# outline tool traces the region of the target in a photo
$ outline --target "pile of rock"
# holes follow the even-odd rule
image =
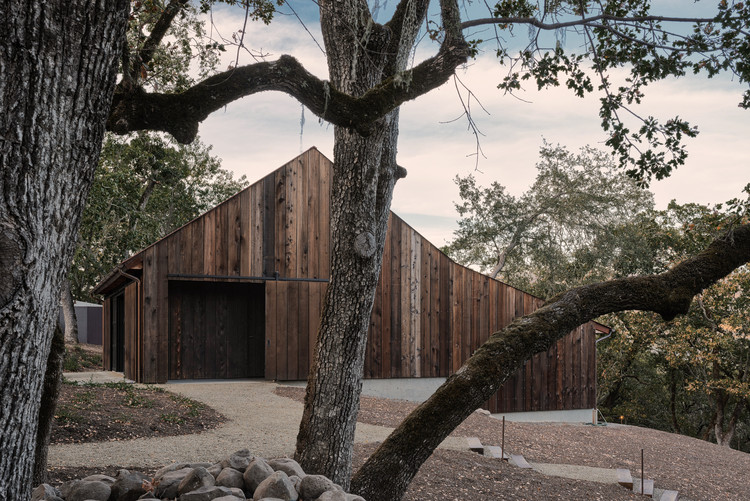
[[[104,475],[93,475],[80,480],[69,481],[56,488],[46,484],[39,485],[33,492],[32,501],[134,501],[140,499],[176,499],[180,501],[235,501],[249,499],[256,501],[365,501],[361,497],[343,492],[341,487],[322,475],[306,475],[297,462],[287,458],[268,460],[253,456],[247,448],[234,453],[218,463],[175,463],[159,470],[152,479],[141,473],[121,469],[115,478]]]

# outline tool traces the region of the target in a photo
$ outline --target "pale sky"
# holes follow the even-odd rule
[[[454,176],[473,173],[484,186],[496,180],[518,195],[530,185],[536,174],[535,165],[543,139],[574,151],[587,144],[604,149],[605,134],[601,129],[596,95],[581,100],[565,89],[536,91],[534,85],[520,95],[524,101],[501,93],[496,87],[508,71],[495,60],[493,46],[487,46],[487,52],[457,72],[461,80],[476,95],[488,113],[473,102],[473,117],[482,132],[481,146],[485,156],[476,164],[474,136],[469,132],[465,118],[450,122],[464,113],[453,81],[401,107],[398,161],[409,173],[396,185],[392,209],[436,245],[441,245],[451,238],[457,216],[453,203],[459,198]],[[689,159],[668,179],[651,183],[658,208],[663,208],[672,198],[680,202],[719,203],[741,195],[741,190],[750,180],[750,112],[737,107],[745,87],[726,78],[710,80],[691,76],[650,86],[639,113],[665,119],[678,115],[699,128],[700,136],[687,142]],[[211,115],[200,127],[201,140],[213,146],[213,154],[221,158],[223,167],[254,182],[313,145],[333,160],[333,128],[305,110],[305,124],[300,138],[301,106],[285,94],[265,92],[242,99]],[[268,52],[270,61],[285,53],[297,57],[309,71],[324,79],[327,74],[324,55],[296,19],[279,15],[269,27],[258,24],[247,26],[246,45]],[[214,11],[214,23],[225,37],[239,27],[239,11]],[[305,24],[322,45],[318,24],[312,22]],[[235,52],[227,55],[226,64],[234,60]]]

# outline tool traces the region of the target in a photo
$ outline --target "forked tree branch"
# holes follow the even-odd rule
[[[468,59],[468,46],[464,43],[444,44],[437,55],[424,61],[415,67],[391,77],[358,98],[340,92],[310,73],[292,56],[284,55],[274,62],[261,62],[232,69],[210,77],[187,90],[176,94],[147,93],[141,89],[127,90],[121,86],[116,90],[106,129],[121,134],[141,130],[157,130],[171,133],[179,142],[188,143],[194,139],[200,123],[211,113],[242,97],[264,91],[280,91],[292,96],[321,118],[336,125],[353,128],[365,136],[372,131],[376,121],[400,105],[432,90],[448,80],[456,68]]]
[[[714,22],[715,18],[686,18],[662,16],[643,16],[623,17],[604,14],[594,16],[581,18],[563,22],[550,23],[546,23],[534,17],[499,17],[483,18],[465,21],[460,24],[462,29],[486,25],[525,24],[547,31],[563,28],[584,26],[602,21],[606,21],[618,23],[623,22],[641,23],[656,22],[667,22],[701,24]]]
[[[654,311],[667,320],[687,312],[693,297],[705,288],[731,273],[735,269],[750,261],[750,225],[743,225],[715,241],[702,253],[675,266],[668,272],[658,275],[625,278],[577,288],[561,294],[530,315],[517,319],[507,327],[491,335],[487,342],[425,402],[412,412],[373,454],[352,479],[352,491],[371,501],[401,499],[412,478],[438,445],[468,416],[490,398],[523,363],[537,353],[546,351],[559,339],[580,325],[604,314],[627,310]]]

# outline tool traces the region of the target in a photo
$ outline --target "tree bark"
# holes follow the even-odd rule
[[[438,445],[467,417],[493,394],[525,361],[536,353],[547,351],[553,343],[576,327],[603,314],[627,310],[655,311],[667,321],[687,312],[694,295],[750,260],[750,225],[743,225],[712,244],[706,250],[694,258],[685,261],[662,275],[626,278],[573,289],[558,296],[530,315],[516,320],[504,329],[491,335],[487,342],[425,402],[415,409],[372,455],[352,479],[351,490],[369,501],[391,501],[401,499],[413,477]]]
[[[28,499],[30,494],[39,409],[46,363],[59,310],[60,287],[71,258],[80,217],[96,166],[115,81],[118,53],[124,39],[128,2],[97,0],[36,1],[6,0],[0,6],[0,67],[0,271],[0,405],[0,499]]]
[[[43,385],[37,434],[32,486],[47,482],[47,459],[50,436],[58,396],[63,374],[63,365],[65,350],[65,344],[64,335],[60,327],[56,326],[47,362]]]
[[[331,205],[331,272],[306,393],[304,411],[297,440],[296,458],[307,472],[325,475],[347,489],[349,485],[354,434],[358,411],[368,327],[381,265],[390,205],[395,182],[403,174],[396,162],[396,146],[398,134],[398,108],[378,121],[373,132],[365,136],[354,130],[339,126],[335,127],[334,168]],[[410,2],[410,12],[402,12],[404,21],[392,38],[384,36],[383,27],[373,22],[366,3],[353,1],[340,5],[336,2],[320,2],[321,22],[327,49],[331,86],[352,96],[361,96],[385,79],[405,68],[408,53],[425,13],[426,2]],[[394,37],[398,42],[393,50],[387,50]]]
[[[66,344],[75,344],[79,343],[78,328],[74,301],[69,280],[65,279],[62,286],[60,302],[63,314],[64,322],[64,339]]]

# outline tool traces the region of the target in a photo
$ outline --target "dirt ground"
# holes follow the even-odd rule
[[[746,480],[750,467],[750,455],[686,437],[637,427],[512,423],[506,424],[506,447],[509,452],[523,454],[528,461],[583,465],[609,468],[628,467],[635,474],[640,458],[640,449],[645,448],[647,477],[655,479],[657,487],[679,490],[683,497],[694,501],[721,499],[750,500],[750,483]],[[223,416],[206,406],[160,390],[132,388],[121,383],[114,385],[82,386],[64,385],[56,424],[53,430],[53,443],[125,440],[129,438],[170,434],[198,433],[222,422]],[[407,501],[520,500],[626,500],[643,499],[616,485],[546,476],[532,470],[524,470],[507,463],[468,452],[438,449],[423,466],[407,492]],[[394,427],[416,406],[403,401],[362,397],[359,422]],[[475,413],[453,433],[457,436],[478,436],[484,445],[500,445],[502,429],[500,421]],[[51,484],[96,473],[115,474],[120,467],[153,475],[152,470],[133,465],[94,465],[86,468],[50,468]],[[354,469],[358,468],[376,448],[378,444],[355,445]],[[279,386],[277,394],[298,400],[303,399],[303,389]],[[64,416],[74,413],[76,420]]]

